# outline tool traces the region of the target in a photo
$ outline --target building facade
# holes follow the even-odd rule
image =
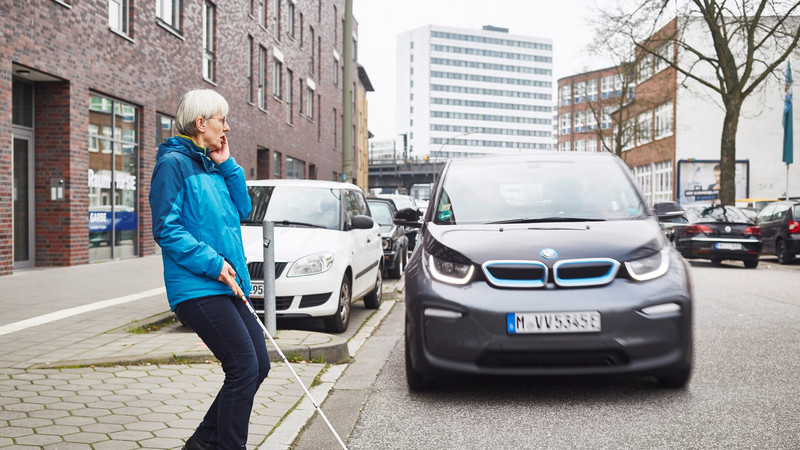
[[[158,144],[172,134],[174,112],[183,93],[194,88],[207,88],[219,91],[230,103],[228,136],[234,158],[244,167],[247,178],[298,178],[339,179],[342,172],[342,46],[352,38],[344,35],[344,0],[192,0],[147,0],[139,2],[90,2],[71,0],[36,0],[28,2],[9,2],[0,8],[0,251],[0,274],[9,274],[16,268],[79,264],[155,253],[148,202],[150,180]],[[358,64],[352,64],[355,80]]]
[[[406,136],[409,158],[444,158],[552,148],[552,40],[509,34],[507,29],[485,26],[481,31],[430,25],[399,34],[397,38],[396,119],[397,134]]]

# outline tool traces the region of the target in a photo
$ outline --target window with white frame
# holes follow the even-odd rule
[[[266,27],[266,7],[265,0],[252,0],[251,7],[251,14],[257,19],[260,26]]]
[[[589,130],[596,130],[597,128],[597,123],[596,112],[592,110],[587,110],[586,113],[586,129]]]
[[[587,81],[587,91],[586,89],[587,99],[590,101],[597,100],[597,81],[596,79],[592,79]]]
[[[614,152],[613,145],[612,137],[610,136],[604,136],[602,142],[602,148],[599,149],[599,151],[605,151]]]
[[[642,145],[648,143],[652,140],[652,111],[647,111],[642,113],[637,116],[637,145]]]
[[[601,96],[603,99],[613,97],[613,89],[614,77],[612,76],[602,77],[601,84]]]
[[[272,24],[273,37],[277,40],[280,40],[281,28],[281,24],[280,20],[281,16],[281,0],[274,0],[273,4],[272,15],[273,15]]]
[[[157,17],[161,23],[168,26],[176,31],[180,31],[181,27],[180,20],[180,7],[181,3],[180,0],[156,0],[156,13]]]
[[[652,205],[653,201],[652,189],[651,185],[652,181],[652,172],[650,163],[642,166],[638,166],[634,168],[634,172],[635,178],[643,195],[644,195],[647,203]]]
[[[571,133],[571,118],[570,113],[565,113],[561,115],[561,135],[566,135]]]
[[[282,62],[277,59],[273,59],[273,95],[276,99],[280,100],[282,97],[283,86],[282,79]]]
[[[601,121],[601,128],[603,129],[607,129],[611,128],[611,117],[610,113],[612,109],[613,108],[608,106],[602,108]]]
[[[307,86],[306,110],[307,119],[313,121],[313,110],[314,94],[314,90],[309,86]]]
[[[671,160],[655,163],[653,171],[654,175],[653,194],[653,202],[666,201],[672,201],[672,175],[673,173]]]
[[[295,38],[295,5],[293,1],[289,0],[287,4],[287,27],[289,36],[293,39]]]
[[[258,73],[257,95],[258,107],[262,110],[266,108],[266,93],[268,90],[267,67],[268,63],[268,58],[267,49],[262,46],[259,46]]]
[[[576,133],[585,131],[585,111],[576,111],[575,113],[574,126],[574,130]]]
[[[574,92],[575,104],[580,103],[585,101],[586,89],[586,84],[587,83],[583,82],[576,83]]]
[[[109,0],[108,8],[108,22],[111,29],[123,34],[128,35],[130,31],[130,4],[129,0]]]
[[[560,90],[561,106],[567,106],[571,104],[571,85],[563,85]]]
[[[570,151],[571,149],[571,145],[570,141],[564,141],[566,142],[562,142],[562,151]]]
[[[667,62],[672,60],[671,54],[672,48],[671,42],[667,42],[659,46],[656,51],[655,66],[654,72],[657,73],[669,67],[669,63]]]
[[[634,131],[635,125],[633,119],[628,119],[630,120],[625,121],[623,126],[622,133],[622,151],[629,150],[634,147]]]
[[[585,151],[585,140],[581,139],[575,141],[575,151],[579,151],[581,152]]]
[[[655,108],[655,138],[658,139],[670,136],[673,134],[673,103],[670,101]]]
[[[333,83],[334,85],[338,85],[339,72],[339,62],[338,58],[334,55],[333,62],[333,72],[332,77]]]
[[[586,140],[586,151],[589,152],[597,152],[597,140],[593,138]]]
[[[619,74],[614,77],[614,89],[617,97],[622,95],[622,90],[623,82],[622,75]]]
[[[642,56],[638,63],[638,82],[641,83],[645,81],[651,77],[653,73],[652,61],[652,57],[649,53]]]
[[[206,1],[202,11],[202,21],[203,25],[202,32],[203,54],[203,78],[210,81],[215,81],[215,54],[215,7],[213,3]]]

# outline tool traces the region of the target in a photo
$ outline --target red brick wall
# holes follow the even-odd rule
[[[249,14],[249,1],[216,0],[216,81],[210,84],[202,78],[201,1],[184,2],[180,37],[157,24],[154,0],[135,1],[132,17],[133,25],[130,40],[109,30],[107,23],[107,2],[70,1],[71,8],[52,0],[36,0],[28,2],[1,2],[0,7],[0,275],[12,272],[11,173],[11,94],[12,62],[64,80],[56,83],[35,83],[36,219],[36,262],[38,266],[79,264],[88,262],[88,121],[89,95],[93,92],[136,105],[140,111],[139,156],[139,235],[140,255],[154,253],[148,200],[150,179],[156,156],[156,113],[173,115],[182,94],[193,88],[216,88],[229,102],[230,141],[232,153],[250,179],[256,176],[258,148],[281,152],[283,158],[290,157],[304,161],[307,168],[314,163],[321,179],[329,179],[332,172],[341,172],[341,141],[334,145],[334,122],[341,128],[341,119],[334,121],[332,110],[342,111],[342,74],[338,86],[332,84],[333,49],[342,57],[344,0],[323,0],[320,9],[316,1],[299,0],[295,7],[295,38],[288,37],[288,1],[282,0],[281,35],[276,37]],[[247,101],[248,35],[255,41],[253,71],[257,70],[258,45],[267,47],[271,61],[274,47],[283,53],[284,84],[287,69],[294,71],[293,100],[299,102],[301,81],[309,77],[316,83],[313,123],[300,114],[301,108],[295,102],[293,124],[287,124],[284,104],[272,97],[273,65],[268,65],[267,105],[264,110]],[[62,176],[66,181],[66,199],[62,202],[49,201],[49,178]],[[314,27],[315,66],[313,76],[309,71],[310,46],[309,27]],[[268,4],[268,26],[273,15],[271,0]],[[303,17],[302,46],[300,40],[300,13]],[[339,42],[334,42],[334,23],[337,28]]]

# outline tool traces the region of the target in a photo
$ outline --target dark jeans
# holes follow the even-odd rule
[[[176,308],[175,313],[182,322],[193,329],[221,363],[225,376],[223,385],[195,433],[195,438],[218,449],[236,449],[245,448],[248,434],[249,420],[256,391],[271,369],[263,331],[252,314],[240,298],[232,296],[209,296],[182,302]]]

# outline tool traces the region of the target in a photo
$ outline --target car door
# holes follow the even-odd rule
[[[771,219],[776,209],[777,204],[772,204],[767,206],[758,213],[756,220],[757,225],[760,227],[762,234],[762,253],[775,254],[775,237],[777,229],[777,223]]]
[[[363,295],[373,286],[382,254],[380,232],[380,227],[376,224],[370,229],[353,229],[348,227],[348,238],[352,246],[353,287],[354,298]],[[361,192],[351,189],[345,189],[345,202],[348,224],[352,222],[352,218],[358,215],[370,216],[366,202]]]

